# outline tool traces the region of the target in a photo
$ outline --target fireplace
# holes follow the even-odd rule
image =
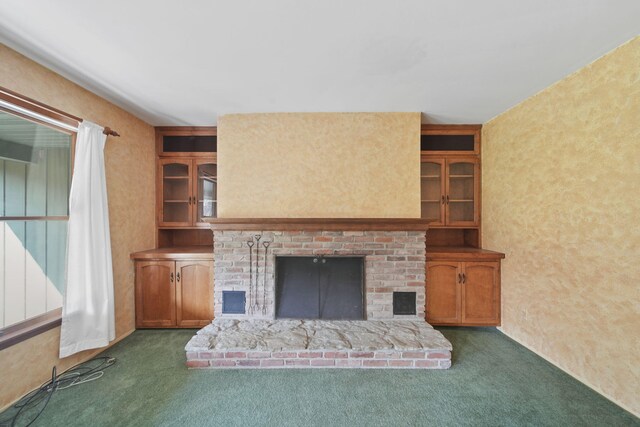
[[[335,320],[364,320],[364,292],[363,287],[364,271],[364,257],[286,256],[277,256],[275,272],[276,296],[275,315],[276,319],[312,319]]]
[[[345,368],[446,369],[451,366],[451,345],[442,334],[425,322],[426,221],[417,219],[231,219],[212,220],[214,235],[214,283],[215,317],[211,324],[198,331],[185,347],[188,367],[220,369],[275,368]]]
[[[400,231],[391,219],[392,229],[356,230],[352,223],[341,220],[347,230],[291,230],[286,220],[277,225],[269,224],[267,231],[245,230],[243,224],[215,225],[224,229],[214,228],[214,295],[215,317],[219,319],[351,319],[368,320],[403,319],[425,319],[425,232],[410,228],[423,225],[415,220],[403,220],[402,226],[406,226],[408,231]],[[244,293],[246,306],[244,313],[232,312],[222,309],[229,306],[225,298],[236,298],[238,294],[229,291]],[[285,283],[287,274],[299,285]],[[397,306],[394,311],[394,292]],[[401,301],[402,310],[397,308]]]

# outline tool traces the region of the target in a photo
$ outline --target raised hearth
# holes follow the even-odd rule
[[[446,369],[451,366],[451,344],[442,334],[423,321],[401,320],[355,321],[295,320],[222,320],[216,319],[193,337],[185,347],[187,354],[187,366],[194,368],[403,368]]]

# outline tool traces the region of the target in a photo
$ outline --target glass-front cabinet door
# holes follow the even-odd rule
[[[479,166],[478,159],[447,159],[447,186],[445,198],[446,210],[446,221],[447,225],[465,225],[474,226],[478,224],[478,214],[477,203],[479,191]]]
[[[433,225],[444,225],[445,190],[444,169],[444,159],[432,159],[421,162],[421,218],[431,220]]]
[[[191,189],[192,187],[191,160],[162,159],[160,162],[161,186],[162,203],[159,215],[159,226],[187,226],[191,225],[193,200]]]
[[[217,217],[217,165],[212,160],[195,160],[196,176],[195,203],[195,221],[196,225],[206,225],[205,220]]]

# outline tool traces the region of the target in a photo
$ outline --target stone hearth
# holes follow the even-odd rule
[[[442,334],[423,321],[401,320],[351,321],[293,320],[216,320],[201,330],[186,344],[187,366],[194,368],[400,368],[446,369],[451,366],[451,344]]]

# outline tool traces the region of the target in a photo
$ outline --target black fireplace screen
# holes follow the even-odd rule
[[[276,318],[311,319],[346,320],[364,320],[364,313],[363,271],[364,267],[363,257],[276,257]]]

